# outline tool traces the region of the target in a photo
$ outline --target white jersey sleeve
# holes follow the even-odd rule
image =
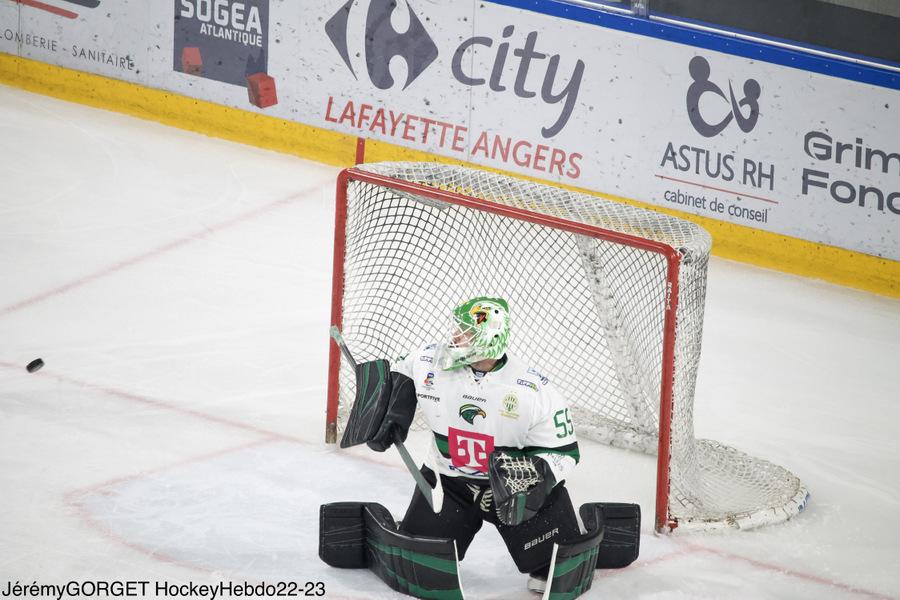
[[[539,387],[539,399],[534,405],[532,424],[528,431],[526,442],[528,454],[538,456],[547,461],[557,481],[563,481],[575,466],[580,458],[576,436],[568,405],[565,399],[554,386],[547,382]]]

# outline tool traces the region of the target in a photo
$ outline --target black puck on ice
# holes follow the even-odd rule
[[[33,373],[37,371],[44,366],[44,362],[41,358],[37,358],[29,363],[26,368],[29,373]]]

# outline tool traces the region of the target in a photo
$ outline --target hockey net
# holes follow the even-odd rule
[[[712,440],[696,439],[693,428],[693,400],[701,346],[707,268],[712,238],[692,222],[591,196],[488,172],[432,163],[377,163],[343,171],[338,182],[332,322],[342,329],[358,361],[398,357],[427,342],[446,338],[448,310],[470,296],[491,295],[507,298],[513,317],[510,350],[539,368],[568,397],[578,435],[622,448],[658,454],[656,529],[748,528],[789,519],[804,507],[808,494],[798,478],[784,468]],[[329,377],[327,439],[334,442],[351,407],[355,389],[354,373],[332,345]]]

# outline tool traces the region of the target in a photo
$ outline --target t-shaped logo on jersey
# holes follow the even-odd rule
[[[473,432],[465,431],[450,427],[448,431],[448,444],[452,465],[463,472],[475,473],[473,472],[487,473],[489,463],[488,459],[494,448],[494,440],[492,436]]]

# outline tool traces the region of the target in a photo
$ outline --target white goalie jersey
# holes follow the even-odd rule
[[[467,367],[447,371],[437,367],[438,344],[431,344],[410,353],[391,368],[411,378],[415,385],[418,403],[433,435],[429,465],[444,475],[488,480],[488,458],[493,450],[503,450],[514,455],[540,456],[548,462],[558,482],[563,480],[579,460],[577,441],[567,402],[557,391],[548,378],[518,359],[507,354],[491,372],[481,374]]]

